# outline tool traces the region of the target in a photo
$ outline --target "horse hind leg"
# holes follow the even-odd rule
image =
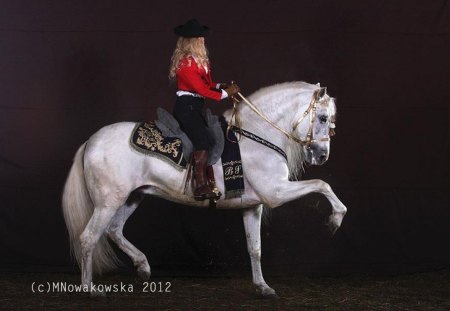
[[[101,294],[95,291],[94,287],[92,287],[93,263],[92,255],[97,243],[114,216],[116,214],[117,208],[113,207],[96,206],[94,211],[87,225],[80,236],[81,250],[81,255],[82,285],[88,287],[92,295]]]
[[[261,220],[263,205],[261,204],[253,208],[247,209],[243,211],[243,219],[247,242],[247,246],[250,257],[252,270],[253,283],[256,287],[256,291],[263,297],[274,298],[278,297],[274,289],[268,286],[263,277],[261,266],[261,238],[260,236]]]
[[[151,273],[150,266],[145,255],[124,237],[123,232],[124,224],[142,201],[145,195],[141,193],[133,192],[129,197],[124,205],[118,210],[106,232],[111,240],[115,242],[118,247],[126,254],[129,256],[137,270],[138,276],[143,280],[149,280]]]

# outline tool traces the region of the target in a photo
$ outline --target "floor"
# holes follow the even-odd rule
[[[75,293],[75,286],[79,284],[79,275],[59,273],[2,273],[0,280],[0,309],[9,310],[148,310],[236,310],[240,309],[251,310],[450,310],[450,269],[440,271],[393,276],[371,276],[356,274],[340,277],[307,277],[301,276],[269,277],[265,280],[277,291],[278,299],[263,299],[257,296],[252,286],[250,275],[233,277],[206,277],[202,278],[178,277],[161,277],[153,278],[147,284],[130,275],[118,274],[97,277],[96,282],[102,286],[109,286],[112,291],[104,297],[90,297],[89,293]]]

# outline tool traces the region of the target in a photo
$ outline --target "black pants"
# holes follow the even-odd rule
[[[180,128],[184,131],[193,143],[195,150],[208,150],[210,146],[210,139],[208,134],[207,125],[204,115],[204,100],[205,99],[187,95],[182,96],[177,96],[173,112],[174,116],[180,124]]]

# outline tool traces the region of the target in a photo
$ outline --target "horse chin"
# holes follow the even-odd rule
[[[320,166],[324,164],[327,160],[328,159],[322,160],[317,158],[317,157],[310,153],[308,153],[305,161],[308,166]]]
[[[312,159],[313,164],[312,165],[320,166],[327,162],[328,160],[328,156],[324,157],[326,156],[321,156],[317,157],[313,156]]]
[[[305,161],[309,167],[309,165],[312,165],[319,166],[324,164],[328,159],[328,154],[327,149],[323,148],[319,146],[312,146],[314,147],[306,148],[304,149]]]
[[[317,162],[313,165],[319,166],[323,165],[326,161],[327,160],[317,160],[314,162]]]

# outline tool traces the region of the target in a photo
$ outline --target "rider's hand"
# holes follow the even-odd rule
[[[235,95],[239,92],[240,92],[240,89],[237,84],[232,84],[228,86],[225,90],[227,93],[229,97],[231,97]]]
[[[220,89],[224,89],[228,88],[229,84],[225,83],[220,83],[219,88]]]

